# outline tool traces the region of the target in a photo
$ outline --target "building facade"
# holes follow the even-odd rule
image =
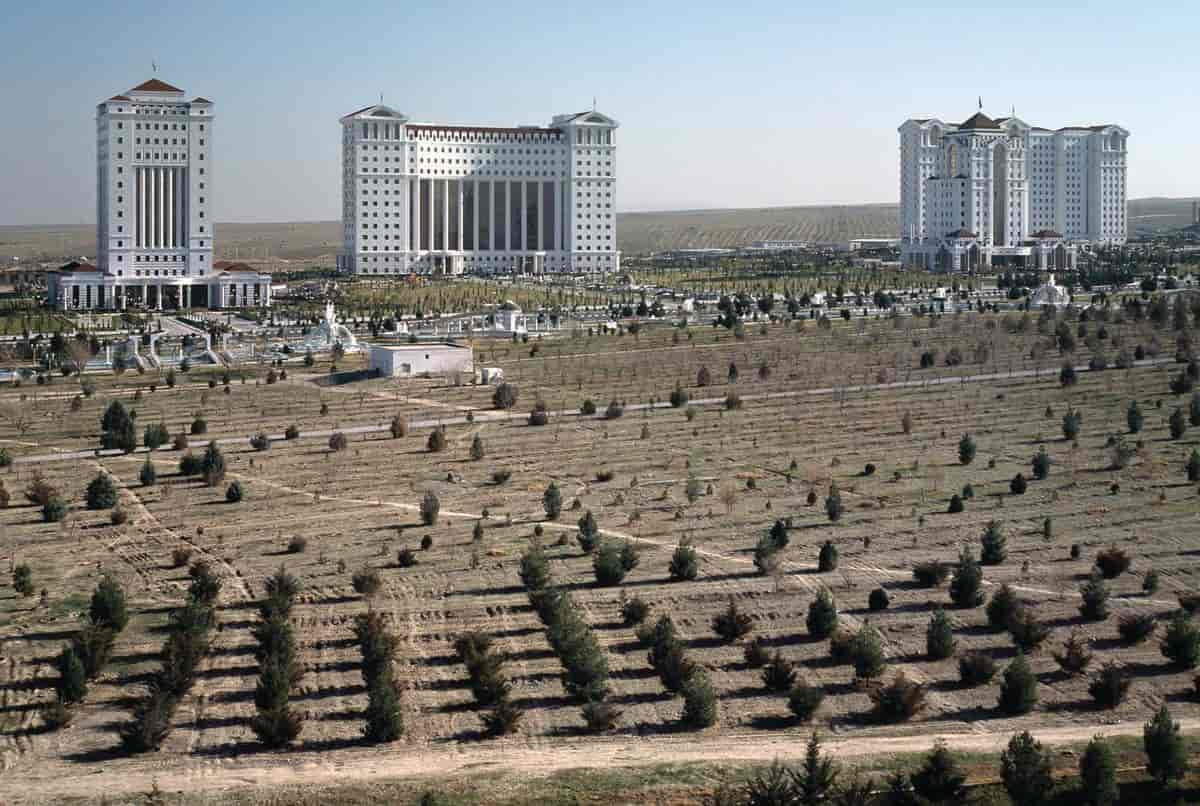
[[[910,119],[900,126],[900,168],[901,248],[903,264],[947,271],[970,271],[995,264],[1047,269],[1072,267],[1080,244],[1119,245],[1126,241],[1126,163],[1128,130],[1112,124],[1051,130],[1035,127],[1014,116],[992,120],[980,111],[958,126],[935,119]]]
[[[49,303],[61,309],[91,309],[219,307],[267,306],[270,301],[270,278],[240,265],[231,270],[213,262],[213,102],[199,97],[188,100],[183,91],[155,78],[98,104],[96,116],[97,138],[97,256],[95,264],[73,263],[50,275],[48,285]]]
[[[368,276],[410,274],[609,273],[621,267],[616,238],[616,121],[595,111],[555,116],[548,127],[496,127],[419,124],[381,103],[342,117],[344,246],[337,259],[342,272]]]

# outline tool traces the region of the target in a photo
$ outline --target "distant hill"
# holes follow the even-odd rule
[[[732,248],[760,240],[782,239],[824,242],[845,240],[855,237],[899,235],[899,212],[897,204],[839,205],[620,213],[617,218],[619,248],[629,254],[688,248]],[[321,256],[321,264],[331,264],[342,239],[341,221],[279,223],[217,223],[214,236],[220,259],[262,259],[267,257],[304,262]],[[0,265],[13,258],[55,260],[65,257],[94,256],[96,247],[93,226],[0,226]],[[1192,224],[1192,198],[1153,198],[1129,200],[1130,234],[1150,234],[1177,230]]]
[[[617,223],[618,241],[623,252],[634,253],[689,248],[732,248],[760,240],[835,241],[864,236],[895,236],[899,231],[899,209],[897,204],[873,204],[869,205],[816,206],[633,213],[619,214]]]

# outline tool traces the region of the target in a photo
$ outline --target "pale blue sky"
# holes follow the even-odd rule
[[[1199,12],[1195,3],[1068,2],[1051,5],[1017,0],[966,10],[961,3],[830,3],[818,10],[796,2],[505,3],[293,0],[289,3],[74,0],[22,3],[12,1],[0,17],[0,224],[89,223],[94,220],[94,104],[150,78],[150,61],[158,61],[160,78],[217,103],[215,218],[220,221],[328,220],[340,217],[340,116],[379,98],[419,121],[505,125],[547,123],[553,114],[597,106],[619,120],[619,208],[629,210],[897,201],[897,126],[910,115],[960,121],[974,112],[978,95],[993,117],[1010,112],[1043,127],[1114,122],[1130,128],[1129,196],[1200,194],[1198,71]]]

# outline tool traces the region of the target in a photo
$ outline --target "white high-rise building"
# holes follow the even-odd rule
[[[1113,124],[1052,130],[1031,126],[1015,116],[993,120],[979,112],[958,126],[935,119],[909,119],[900,128],[900,190],[902,259],[905,264],[947,271],[969,271],[993,265],[1047,269],[1073,267],[1079,244],[1120,244],[1126,241],[1126,161],[1128,130]]]
[[[616,238],[616,121],[595,111],[555,116],[548,126],[493,127],[412,123],[397,110],[379,103],[341,117],[343,156],[343,212],[344,246],[338,258],[341,271],[362,275],[573,272],[600,273],[617,271],[621,265]]]
[[[187,100],[184,91],[153,78],[97,105],[97,264],[73,262],[50,276],[50,303],[62,309],[121,309],[129,306],[149,308],[242,307],[270,305],[270,277],[239,264],[213,263],[213,103],[200,97]]]

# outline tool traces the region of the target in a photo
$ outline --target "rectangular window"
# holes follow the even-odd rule
[[[525,182],[525,212],[526,248],[530,250],[539,250],[538,228],[539,224],[538,209],[538,196],[539,182]]]
[[[506,190],[508,186],[507,182],[493,182],[495,207],[493,219],[494,223],[495,250],[505,250],[507,246],[507,209]]]
[[[430,206],[430,195],[431,191],[430,180],[419,180],[419,210],[420,214],[419,249],[424,250],[430,250],[429,229],[431,211]]]
[[[448,204],[449,211],[448,232],[449,236],[447,245],[447,249],[457,250],[459,246],[460,226],[459,227],[462,200],[460,196],[460,181],[451,179],[447,184]]]
[[[492,220],[491,201],[491,183],[487,181],[481,181],[478,186],[479,196],[479,229],[477,250],[488,250],[492,247],[490,237]]]
[[[510,195],[509,211],[510,215],[509,226],[509,250],[518,250],[522,249],[522,231],[521,226],[522,214],[522,195],[521,190],[523,183],[518,181],[511,181],[508,183]]]
[[[462,202],[463,206],[463,250],[476,250],[475,235],[475,181],[465,180],[463,184]]]
[[[432,202],[434,239],[432,249],[439,250],[445,248],[445,213],[444,209],[445,197],[445,190],[443,181],[435,181],[432,188],[433,198]]]
[[[550,182],[541,182],[542,200],[542,235],[540,249],[546,251],[555,250],[554,233],[554,184]]]

